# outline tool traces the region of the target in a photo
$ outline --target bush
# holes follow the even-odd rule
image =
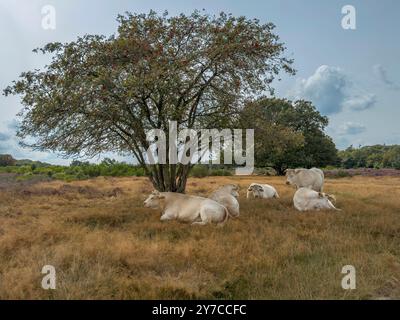
[[[193,177],[200,178],[210,176],[231,176],[232,174],[232,170],[224,168],[210,168],[206,165],[203,165],[199,164],[193,167],[190,172],[190,176]]]
[[[52,176],[53,179],[61,180],[66,182],[70,182],[75,180],[79,180],[77,176],[69,174],[63,173],[57,173]]]
[[[261,168],[256,168],[254,169],[254,173],[255,175],[270,176],[276,176],[277,174],[277,172],[274,168],[270,167],[259,167]]]
[[[72,166],[55,166],[39,167],[30,165],[16,166],[0,167],[0,173],[14,173],[24,177],[20,178],[24,180],[38,176],[45,176],[53,179],[65,181],[82,180],[103,176],[110,177],[128,177],[133,176],[140,177],[145,176],[145,172],[143,168],[125,163],[111,163],[91,164],[84,163],[81,165],[77,165],[76,163]],[[223,168],[210,168],[205,165],[195,165],[190,172],[190,176],[200,178],[210,176],[230,176],[234,173],[231,169]]]
[[[23,181],[32,179],[34,176],[32,172],[28,172],[26,173],[25,173],[21,175],[16,178],[17,181]]]
[[[14,168],[13,173],[22,174],[32,173],[32,169],[30,165],[24,165],[26,166],[15,167],[15,170]]]
[[[5,167],[1,167],[0,165],[0,173],[14,173],[14,172],[16,168],[17,167],[12,166],[14,167],[9,166]]]
[[[209,171],[207,166],[203,165],[196,165],[191,169],[190,174],[190,176],[200,178],[205,177],[209,175]]]
[[[328,170],[337,170],[338,168],[339,167],[329,165],[323,168],[321,168],[323,171]]]
[[[211,169],[210,173],[209,171],[209,176],[231,176],[232,174],[233,173],[229,170],[225,169]]]
[[[330,177],[331,178],[344,178],[351,177],[354,175],[349,172],[350,171],[340,169],[338,170],[334,170],[330,172],[326,172],[326,175]]]

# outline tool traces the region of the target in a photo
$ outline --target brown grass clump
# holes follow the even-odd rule
[[[242,187],[240,200],[241,217],[230,220],[222,229],[211,225],[201,227],[175,222],[159,222],[160,213],[143,207],[143,201],[153,188],[145,178],[100,178],[66,184],[62,182],[42,182],[12,190],[3,188],[0,192],[0,299],[201,299],[360,299],[400,297],[400,177],[361,177],[357,176],[352,178],[326,179],[325,191],[336,195],[341,212],[328,211],[301,213],[294,210],[292,203],[294,189],[285,185],[283,177],[225,177],[193,178],[189,180],[187,193],[206,195],[222,184],[237,183]],[[282,199],[245,199],[245,188],[254,181],[272,184],[276,187]],[[41,288],[41,268],[47,264],[55,266],[57,273],[57,290],[45,290]],[[341,289],[342,267],[348,264],[354,265],[357,273],[357,289],[349,291]]]

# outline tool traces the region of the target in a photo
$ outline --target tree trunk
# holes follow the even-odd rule
[[[149,170],[151,174],[149,178],[152,183],[153,187],[157,190],[161,192],[173,192],[184,193],[186,186],[190,170],[193,165],[178,165],[161,164],[157,165],[152,165],[150,170]]]

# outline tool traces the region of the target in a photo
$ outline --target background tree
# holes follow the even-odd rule
[[[152,11],[148,14],[128,14],[118,17],[119,26],[117,34],[110,36],[86,35],[66,44],[51,43],[36,51],[53,54],[51,63],[42,70],[36,70],[23,73],[19,80],[5,90],[5,94],[21,94],[24,108],[19,115],[23,119],[18,134],[24,144],[38,150],[52,150],[67,156],[92,156],[108,151],[132,154],[144,169],[156,189],[183,192],[191,165],[169,164],[147,165],[143,153],[149,146],[145,131],[156,128],[167,131],[169,119],[177,121],[179,131],[183,128],[228,128],[243,104],[244,99],[249,99],[268,89],[275,76],[282,70],[292,74],[291,61],[283,57],[284,48],[277,35],[273,33],[274,25],[222,13],[217,17],[195,12],[189,16],[183,14],[169,18],[167,12],[161,16]],[[27,138],[34,138],[35,144],[26,143]]]
[[[400,169],[400,146],[398,145],[386,146],[388,145],[375,145],[371,146],[366,146],[359,148],[354,148],[351,146],[345,150],[339,152],[339,156],[341,159],[341,166],[348,169],[351,168],[364,168],[364,167],[377,169],[382,168],[391,168]]]
[[[322,116],[310,102],[302,100],[297,101],[293,103],[287,99],[265,98],[261,98],[247,103],[245,108],[241,111],[240,121],[242,127],[247,127],[251,125],[255,128],[255,158],[256,166],[271,166],[281,174],[289,167],[305,167],[309,168],[313,166],[322,167],[328,165],[333,165],[338,164],[337,150],[331,138],[323,132],[328,123],[327,117]]]
[[[11,155],[7,154],[1,154],[0,157],[0,167],[10,166],[14,166],[16,165],[16,161]]]

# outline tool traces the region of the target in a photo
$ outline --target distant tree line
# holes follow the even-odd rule
[[[400,169],[400,145],[394,145],[390,146],[384,145],[375,145],[371,146],[366,146],[359,148],[355,148],[351,146],[345,150],[338,153],[341,160],[341,166],[344,168],[391,168]]]
[[[38,176],[44,176],[49,178],[67,181],[82,180],[102,176],[124,177],[133,176],[145,176],[145,172],[140,166],[126,163],[106,158],[100,163],[96,164],[75,160],[68,166],[51,165],[43,162],[28,160],[16,160],[12,156],[8,155],[0,155],[0,173],[4,172],[20,174],[20,179],[29,179]],[[338,167],[347,169],[356,168],[391,168],[400,169],[400,145],[387,146],[385,145],[376,145],[357,148],[350,147],[343,151],[339,151],[335,158],[332,158]],[[233,166],[219,165],[212,166],[199,164],[194,166],[190,174],[194,177],[219,176],[228,176],[234,174]],[[283,160],[280,161],[281,168],[286,167],[311,166],[316,163],[310,162],[300,162],[310,158],[302,159],[296,159],[294,157],[288,157],[287,163]],[[256,166],[255,173],[263,175],[273,175],[280,172],[267,168],[275,168],[272,166],[264,166],[259,163]],[[304,141],[299,149],[284,151],[290,154],[290,152],[301,154],[305,148],[310,148],[310,146],[305,146]],[[268,159],[273,159],[274,156],[281,160],[277,155],[270,155]],[[261,164],[270,164],[267,162],[261,162]]]
[[[236,119],[235,127],[255,128],[255,165],[259,172],[263,172],[264,168],[273,168],[276,173],[283,174],[285,169],[300,167],[337,167],[349,169],[354,168],[391,168],[400,169],[400,146],[375,145],[356,148],[352,146],[342,151],[337,150],[331,138],[323,132],[328,123],[327,117],[321,115],[311,102],[302,100],[292,102],[286,99],[268,98],[263,97],[246,103]],[[12,169],[1,170],[26,174],[44,174],[66,180],[82,179],[100,176],[142,176],[147,174],[138,166],[107,159],[98,164],[74,160],[69,167],[61,166],[53,166],[43,162],[28,160],[17,160],[8,154],[2,154],[0,158],[0,167],[16,167]],[[205,165],[195,165],[190,176],[201,177],[211,175],[232,175],[234,165],[221,165],[217,166]]]
[[[0,155],[0,167],[12,166],[16,165],[16,161],[11,155],[7,154],[4,154]]]
[[[28,180],[39,176],[54,179],[68,181],[79,180],[83,180],[100,176],[120,177],[137,176],[145,176],[144,169],[136,165],[126,163],[106,158],[100,163],[96,164],[74,160],[69,166],[53,165],[41,162],[28,160],[14,160],[14,164],[5,166],[3,165],[0,166],[0,173],[14,173],[18,175],[20,180]],[[0,159],[2,159],[3,155],[0,155]]]

